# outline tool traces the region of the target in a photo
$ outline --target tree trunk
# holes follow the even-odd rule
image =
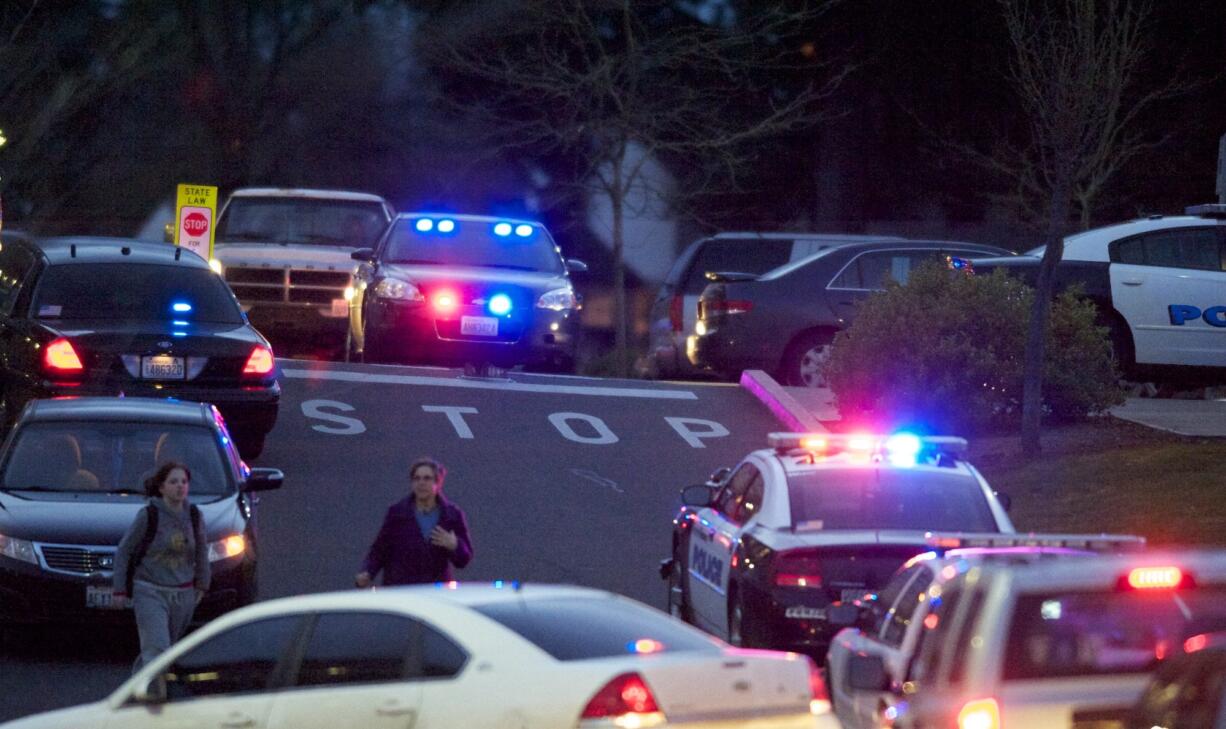
[[[1072,177],[1066,173],[1059,175],[1052,189],[1049,205],[1049,217],[1045,251],[1041,260],[1028,329],[1025,351],[1021,451],[1026,455],[1038,455],[1041,451],[1041,428],[1046,335],[1056,267],[1063,255],[1063,235],[1067,219]]]
[[[613,281],[615,341],[615,371],[620,378],[629,376],[628,355],[628,319],[624,255],[624,191],[622,183],[623,154],[614,158],[612,174],[614,183],[609,189],[612,221]]]

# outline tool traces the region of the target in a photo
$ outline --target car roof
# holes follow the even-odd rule
[[[341,190],[311,189],[301,188],[261,188],[254,187],[237,189],[230,193],[230,199],[243,197],[298,198],[339,200],[385,203],[385,199],[380,196],[370,193]]]
[[[212,419],[209,405],[204,403],[154,398],[132,397],[82,397],[78,398],[44,399],[33,400],[21,419],[20,423],[37,422],[97,421],[129,421],[190,424],[209,423]]]
[[[518,224],[526,224],[545,228],[544,224],[535,220],[493,215],[419,211],[415,212],[401,212],[396,215],[396,220],[421,218],[423,217],[435,219],[448,219],[457,221],[476,222],[488,222],[492,223],[503,222]]]
[[[842,471],[853,471],[858,472],[870,467],[900,472],[920,473],[925,472],[938,473],[942,476],[965,477],[976,481],[975,474],[968,461],[952,456],[941,456],[940,465],[921,463],[905,466],[891,464],[888,460],[882,459],[865,463],[855,455],[843,452],[813,458],[804,453],[781,453],[771,447],[757,451],[764,457],[778,459],[788,477],[810,473],[828,473]]]
[[[52,265],[71,264],[126,262],[148,264],[172,264],[195,268],[209,269],[208,263],[203,258],[188,250],[169,243],[146,241],[129,238],[93,236],[62,236],[34,240],[33,245],[42,251]]]
[[[1004,571],[1017,591],[1071,590],[1076,589],[1115,589],[1119,582],[1134,568],[1153,566],[1157,567],[1176,566],[1191,576],[1198,586],[1226,586],[1226,550],[1157,550],[1123,554],[1104,554],[1093,560],[1057,560],[1018,566],[990,565],[984,569]]]

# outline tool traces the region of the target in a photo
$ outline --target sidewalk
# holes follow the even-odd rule
[[[1182,399],[1130,398],[1122,405],[1114,408],[1110,411],[1113,416],[1149,427],[1187,436],[1202,437],[1226,437],[1226,399]],[[741,385],[766,405],[786,427],[799,431],[826,431],[824,424],[840,420],[831,390],[822,388],[783,387],[767,374],[759,370],[747,370],[742,374]]]

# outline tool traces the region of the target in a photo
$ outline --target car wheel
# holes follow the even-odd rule
[[[237,592],[236,603],[236,607],[243,607],[255,603],[258,599],[258,582],[256,572],[254,568],[252,568],[249,575],[244,575],[244,579],[240,583]]]
[[[259,457],[264,449],[267,433],[254,434],[240,431],[234,434],[236,443],[241,457],[245,460],[253,460]]]
[[[803,335],[792,343],[785,358],[783,377],[785,384],[798,387],[820,388],[828,386],[823,370],[830,358],[833,337],[827,333],[812,332]]]
[[[668,590],[666,606],[669,614],[687,623],[693,622],[685,597],[684,588],[682,581],[683,573],[683,567],[680,559],[674,556],[671,572],[667,581]]]
[[[1131,335],[1127,324],[1118,317],[1112,317],[1108,324],[1108,336],[1111,348],[1111,353],[1117,369],[1121,375],[1126,377],[1132,375],[1135,369],[1135,355]]]
[[[740,593],[736,590],[731,597],[728,618],[728,641],[731,645],[739,647],[750,647],[745,635],[744,612],[744,603]]]

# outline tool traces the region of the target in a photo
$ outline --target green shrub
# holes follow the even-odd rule
[[[963,276],[934,265],[913,271],[906,286],[894,284],[861,302],[852,325],[836,336],[826,373],[844,421],[919,423],[950,432],[972,432],[1011,422],[1020,415],[1024,347],[1033,289],[999,271],[989,276]],[[1044,388],[1045,410],[1061,417],[1077,417],[1100,411],[1122,400],[1105,328],[1095,326],[1096,305],[1069,292],[1054,299],[1050,315]]]

